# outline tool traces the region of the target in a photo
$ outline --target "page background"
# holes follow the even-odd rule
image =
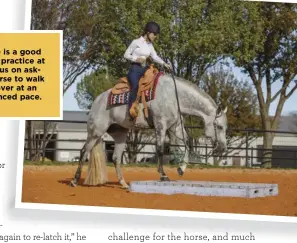
[[[253,221],[224,220],[214,219],[180,218],[153,216],[122,215],[98,213],[69,212],[23,209],[14,209],[15,197],[15,189],[17,166],[18,132],[19,121],[0,120],[0,145],[1,163],[6,163],[6,169],[0,171],[1,180],[0,191],[4,196],[3,204],[0,206],[3,210],[3,218],[0,224],[3,223],[3,227],[0,228],[0,234],[11,233],[21,234],[25,233],[30,234],[42,234],[42,232],[53,233],[59,232],[63,235],[65,233],[78,232],[87,236],[87,242],[107,242],[107,236],[114,232],[119,233],[126,231],[132,234],[147,234],[155,232],[159,234],[165,234],[173,232],[182,234],[184,231],[188,233],[197,233],[210,234],[215,231],[218,235],[227,232],[247,233],[252,232],[256,237],[256,242],[296,242],[297,231],[297,225],[293,223],[261,222]],[[22,30],[24,27],[25,0],[15,0],[3,1],[0,1],[0,30]]]

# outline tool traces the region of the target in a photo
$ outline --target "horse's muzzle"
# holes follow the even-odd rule
[[[227,148],[226,144],[220,143],[215,143],[214,146],[214,151],[216,154],[220,154],[221,155],[226,152],[227,152]]]

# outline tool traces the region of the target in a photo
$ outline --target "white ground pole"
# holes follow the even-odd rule
[[[132,181],[130,184],[130,191],[133,192],[150,194],[151,193],[171,195],[172,194],[187,194],[201,196],[212,196],[235,197],[240,197],[251,198],[271,196],[278,196],[278,185],[276,184],[245,183],[229,182],[222,182],[200,181],[184,181],[178,180],[176,181],[165,182],[159,181]]]

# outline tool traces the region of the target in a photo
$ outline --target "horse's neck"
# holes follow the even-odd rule
[[[188,84],[184,82],[178,82],[177,80],[177,86],[180,104],[182,113],[184,114],[197,116],[203,118],[205,121],[214,116],[216,112],[216,105],[210,96],[209,96],[198,90],[195,86]]]

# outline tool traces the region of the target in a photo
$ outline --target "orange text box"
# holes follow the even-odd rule
[[[32,32],[30,33],[0,33],[0,117],[53,118],[61,118],[62,82],[61,67],[62,58],[61,51],[62,45],[62,32],[46,33],[38,33]]]

